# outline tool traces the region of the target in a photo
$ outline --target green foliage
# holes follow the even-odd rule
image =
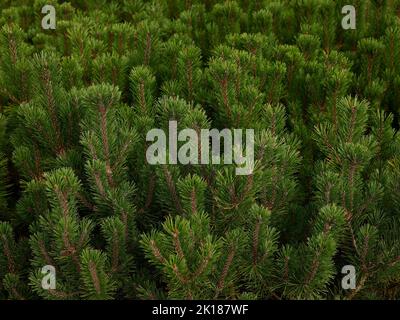
[[[400,139],[398,134],[400,111],[400,36],[399,1],[355,0],[357,29],[343,31],[341,23],[344,0],[214,1],[66,1],[2,1],[0,3],[0,299],[400,299]],[[151,142],[145,136],[154,127],[168,132],[168,122],[177,121],[179,130],[191,127],[198,135],[201,129],[254,129],[254,170],[248,175],[236,175],[236,165],[210,164],[149,164],[145,154]],[[57,24],[56,30],[42,30],[40,23],[43,4],[55,5]],[[356,289],[347,291],[341,287],[341,268],[352,264],[356,270]],[[56,289],[42,288],[42,267],[50,265],[56,269]],[[187,141],[179,141],[178,148],[186,145]]]

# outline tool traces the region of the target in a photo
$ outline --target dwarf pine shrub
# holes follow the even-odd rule
[[[0,299],[400,299],[400,137],[398,133],[400,109],[400,1],[362,0],[343,1],[315,0],[142,1],[138,0],[110,1],[2,0],[0,8]],[[236,174],[241,165],[249,165],[250,171]],[[149,149],[157,161],[148,161]],[[176,131],[169,130],[171,122],[176,124]]]

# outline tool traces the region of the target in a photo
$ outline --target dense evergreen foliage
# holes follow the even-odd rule
[[[0,299],[400,299],[400,138],[398,134],[400,106],[400,0],[238,0],[234,1],[140,0],[105,1],[1,0],[0,10]],[[153,128],[168,129],[169,120],[177,120],[179,128],[251,128],[255,130],[255,168],[251,175],[235,175],[235,165],[149,164],[146,160],[146,133]],[[42,7],[49,3],[56,8],[56,29],[42,29]],[[356,8],[356,29],[342,29],[342,6],[350,4]],[[342,289],[342,266],[353,265],[356,271],[356,287],[351,290]],[[42,289],[42,267],[48,265],[56,267],[56,289]]]

